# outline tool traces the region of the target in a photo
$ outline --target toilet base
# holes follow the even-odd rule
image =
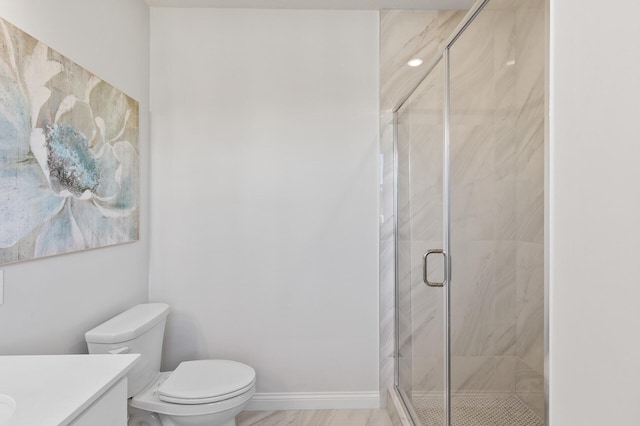
[[[208,416],[179,416],[177,417],[154,413],[129,406],[129,413],[128,426],[200,426],[205,425],[209,426],[212,419]],[[233,417],[221,423],[214,422],[214,426],[236,426],[235,417]]]
[[[236,426],[235,417],[233,417],[223,423],[210,423],[207,419],[203,420],[200,416],[186,417],[178,417],[180,418],[166,416],[161,414],[160,417],[162,421],[162,426],[201,426],[205,425],[220,426]]]

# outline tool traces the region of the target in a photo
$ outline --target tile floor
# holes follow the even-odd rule
[[[237,426],[354,426],[393,426],[386,409],[373,409],[371,410],[312,410],[290,411],[246,411],[237,416],[236,421]]]

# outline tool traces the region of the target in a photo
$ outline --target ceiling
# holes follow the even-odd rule
[[[397,9],[420,10],[468,9],[474,4],[476,0],[146,0],[151,7],[195,7],[228,8],[276,9],[326,9],[359,10]]]

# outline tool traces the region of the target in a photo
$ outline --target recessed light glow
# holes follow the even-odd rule
[[[505,65],[507,66],[511,66],[515,65],[516,61],[514,60],[511,60],[507,61]]]
[[[420,66],[423,62],[424,61],[418,58],[415,58],[408,61],[407,65],[411,67],[415,67]]]

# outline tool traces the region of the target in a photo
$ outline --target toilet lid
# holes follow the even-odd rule
[[[255,372],[253,368],[238,362],[226,360],[199,360],[182,362],[168,378],[158,389],[158,396],[161,401],[183,404],[201,404],[225,400],[241,394],[249,390],[255,384]]]

